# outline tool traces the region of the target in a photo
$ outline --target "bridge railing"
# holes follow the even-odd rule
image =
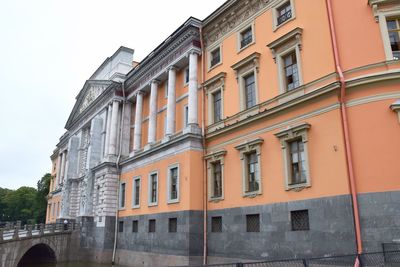
[[[0,228],[0,243],[14,241],[22,239],[35,238],[44,236],[49,235],[61,234],[70,233],[74,230],[79,229],[79,224],[72,222],[67,223],[69,224],[60,223],[46,224],[24,225],[23,227],[17,226],[4,228]]]

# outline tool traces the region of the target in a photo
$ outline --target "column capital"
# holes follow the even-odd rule
[[[189,56],[192,54],[197,54],[195,55],[199,56],[201,55],[201,51],[197,49],[192,48],[192,49],[189,50],[187,54]]]
[[[169,66],[167,69],[168,71],[172,70],[177,71],[178,69],[179,68],[173,65]]]
[[[156,79],[154,79],[149,83],[151,84],[155,84],[160,85],[161,84],[160,80]]]

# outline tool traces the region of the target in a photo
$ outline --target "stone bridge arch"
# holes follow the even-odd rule
[[[57,245],[51,239],[54,237],[48,237],[46,238],[31,239],[20,241],[19,240],[20,245],[15,257],[14,262],[12,266],[17,267],[18,267],[20,263],[24,256],[28,255],[29,251],[35,247],[41,249],[47,249],[47,252],[51,254],[50,257],[54,257],[54,262],[57,262],[60,258],[60,248],[57,248]]]

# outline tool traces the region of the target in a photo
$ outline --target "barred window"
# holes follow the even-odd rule
[[[212,67],[218,64],[218,62],[219,64],[221,60],[220,53],[220,47],[217,48],[212,51],[211,50],[210,56],[211,60],[210,63],[210,67]]]
[[[222,217],[220,216],[215,216],[217,217],[212,217],[211,220],[211,232],[222,232]]]
[[[308,210],[299,210],[295,211],[291,211],[290,216],[291,214],[291,219],[292,231],[303,231],[308,230],[310,229],[309,224],[309,215]]]
[[[151,219],[149,220],[148,231],[149,233],[153,233],[156,232],[156,221],[155,219]]]
[[[137,233],[138,231],[138,220],[133,220],[132,223],[132,231],[133,233]]]
[[[285,56],[283,56],[284,70],[285,79],[286,85],[286,90],[289,91],[294,89],[300,86],[300,83],[299,74],[297,62],[296,51],[292,51],[292,52]]]
[[[240,33],[240,48],[243,48],[253,42],[252,27],[248,27]]]
[[[169,218],[169,222],[168,226],[169,230],[170,233],[174,233],[177,232],[177,218]]]
[[[118,232],[122,233],[124,228],[124,222],[123,221],[119,221],[118,228]]]
[[[260,232],[260,218],[259,214],[249,214],[251,215],[246,215],[246,228],[247,232]]]
[[[292,10],[291,5],[289,0],[288,2],[284,4],[277,9],[278,14],[277,21],[277,25],[279,25],[290,19],[292,16]]]
[[[244,77],[245,93],[246,109],[248,109],[256,105],[255,85],[255,77],[254,73],[252,73],[249,75]]]
[[[222,196],[222,169],[221,162],[219,161],[212,163],[213,175],[212,179],[213,181],[213,187],[212,194],[212,198],[218,198]]]

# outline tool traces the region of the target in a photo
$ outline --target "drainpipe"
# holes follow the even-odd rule
[[[207,265],[207,198],[208,200],[207,193],[207,169],[206,162],[204,158],[206,154],[206,150],[205,127],[205,94],[204,90],[203,85],[205,81],[205,53],[203,35],[203,26],[200,26],[200,43],[202,52],[201,63],[201,74],[202,80],[201,84],[202,88],[202,114],[201,129],[202,133],[203,155],[203,265]]]
[[[355,234],[357,246],[357,250],[358,254],[362,254],[362,243],[360,221],[358,204],[357,197],[357,192],[354,171],[352,159],[352,154],[350,141],[349,128],[349,123],[347,114],[346,103],[346,83],[344,75],[340,64],[338,47],[333,15],[332,6],[332,0],[326,0],[329,21],[329,25],[332,43],[333,48],[336,71],[339,77],[339,81],[341,85],[339,102],[340,100],[341,121],[344,138],[347,166],[349,180],[349,184],[351,193],[352,203],[355,228]]]
[[[122,82],[122,86],[123,102],[121,116],[121,120],[119,130],[120,135],[119,142],[119,147],[118,154],[116,162],[116,166],[118,177],[117,195],[116,208],[115,216],[114,235],[113,253],[112,256],[112,265],[116,264],[115,263],[115,259],[117,247],[118,227],[118,218],[119,204],[119,200],[120,174],[120,168],[119,164],[122,152],[122,140],[124,117],[126,100],[125,91],[125,87],[124,82]]]

